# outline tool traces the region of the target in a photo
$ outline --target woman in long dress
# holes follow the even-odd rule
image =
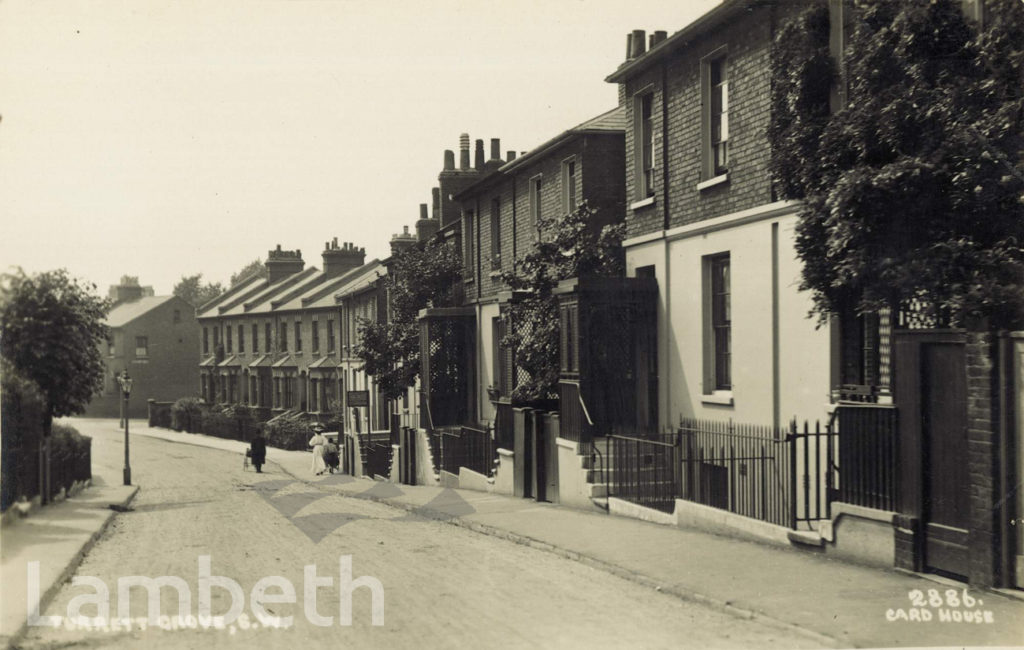
[[[322,475],[326,469],[326,465],[324,455],[326,442],[326,438],[322,435],[323,427],[318,424],[313,426],[314,435],[309,441],[309,445],[312,449],[313,456],[312,461],[312,470],[315,475]]]

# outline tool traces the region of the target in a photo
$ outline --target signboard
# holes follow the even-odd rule
[[[369,407],[369,390],[351,390],[347,392],[347,401],[348,407]]]

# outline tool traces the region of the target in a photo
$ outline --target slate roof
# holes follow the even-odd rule
[[[105,322],[109,327],[120,327],[143,315],[155,308],[175,298],[172,294],[171,296],[152,296],[139,298],[139,299],[119,304],[112,308],[108,313]]]

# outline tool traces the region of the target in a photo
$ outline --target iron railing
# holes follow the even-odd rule
[[[610,466],[608,474],[609,496],[614,496],[647,507],[670,513],[674,511],[675,500],[679,495],[679,434],[671,434],[665,439],[648,439],[619,435],[608,436],[609,444]]]
[[[456,475],[462,467],[491,477],[497,457],[497,448],[491,432],[488,428],[464,426],[444,428],[437,431],[438,453],[440,457],[439,468]]]
[[[838,501],[875,509],[894,511],[896,506],[897,454],[898,446],[897,412],[895,406],[865,405],[838,405],[834,413],[834,420],[838,426],[838,489],[833,496]]]
[[[561,381],[559,385],[560,437],[580,443],[589,443],[593,437],[593,423],[582,397],[579,384],[571,381]]]
[[[368,434],[358,434],[364,474],[371,477],[378,476],[389,477],[392,452],[392,446],[390,440],[390,435]]]

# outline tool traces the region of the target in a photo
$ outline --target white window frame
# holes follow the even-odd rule
[[[576,156],[570,156],[562,161],[561,183],[562,187],[562,205],[564,213],[569,214],[575,210],[578,204],[576,187],[578,175],[577,163]]]
[[[543,196],[543,175],[539,174],[529,178],[529,210],[531,221],[535,228],[539,228],[542,215],[541,203]]]
[[[731,251],[722,251],[702,257],[703,362],[703,374],[702,401],[715,404],[733,405],[733,384],[732,343],[731,304],[728,308],[728,346],[729,350],[728,371],[728,385],[723,385],[718,369],[718,337],[721,331],[716,329],[716,311],[714,303],[714,284],[713,271],[717,263],[723,259],[727,260],[729,269],[729,285],[727,291],[731,299],[732,275],[733,275]]]
[[[721,46],[701,59],[702,137],[702,180],[697,189],[704,189],[725,181],[728,177],[728,172],[732,162],[728,152],[730,148],[729,119],[729,62],[727,46]],[[720,142],[724,144],[726,162],[723,168],[719,168],[716,163],[712,129],[712,106],[713,92],[719,87],[723,90],[722,109],[723,121],[721,126],[722,136]],[[712,72],[713,64],[724,62],[726,72],[724,81],[712,88]]]
[[[655,171],[657,167],[657,158],[655,150],[656,134],[654,108],[654,85],[649,85],[633,95],[634,174],[634,198],[636,203],[652,198],[655,193]],[[650,112],[648,128],[650,133],[645,133],[644,106],[645,101],[649,102]],[[645,165],[649,153],[650,166]]]

